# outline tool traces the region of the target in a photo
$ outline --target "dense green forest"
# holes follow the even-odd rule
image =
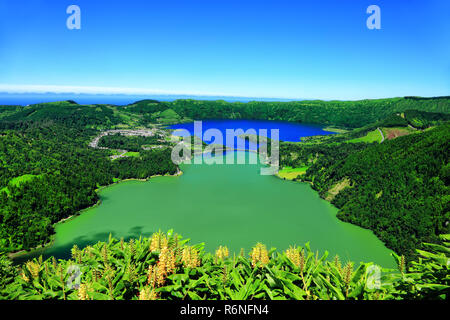
[[[108,158],[109,151],[88,148],[87,143],[92,136],[94,130],[82,130],[46,122],[29,128],[0,133],[0,158],[2,165],[0,169],[0,245],[1,251],[13,251],[31,248],[49,241],[55,222],[72,215],[98,201],[98,197],[95,190],[99,187],[113,183],[114,179],[137,178],[145,178],[159,174],[174,174],[177,170],[170,157],[170,149],[157,149],[141,152],[140,158],[123,158],[113,161]]]
[[[113,106],[102,105],[82,106],[73,101],[58,102],[38,104],[24,107],[5,107],[0,108],[0,129],[19,129],[46,122],[51,124],[55,123],[67,126],[73,128],[81,129],[86,128],[107,127],[121,123],[122,119],[114,110]],[[11,108],[18,110],[11,114]]]
[[[308,167],[306,173],[297,177],[302,181],[310,182],[313,188],[324,198],[332,202],[339,210],[338,215],[340,219],[372,230],[390,248],[397,252],[404,254],[409,258],[413,258],[415,249],[423,242],[437,241],[438,234],[449,232],[450,210],[448,201],[449,187],[449,160],[450,124],[446,123],[422,132],[417,132],[380,143],[344,143],[365,130],[342,135],[325,137],[309,140],[305,144],[282,143],[280,147],[280,163],[282,167]]]
[[[449,229],[450,214],[448,201],[449,187],[449,175],[450,125],[446,124],[423,133],[405,136],[379,144],[375,143],[358,152],[353,152],[342,160],[318,161],[309,168],[303,180],[312,182],[313,187],[324,197],[331,196],[331,202],[340,209],[338,218],[370,229],[391,248],[410,257],[421,242],[432,242],[437,240],[437,235]],[[333,189],[342,188],[337,195],[329,194]]]
[[[0,128],[19,128],[27,125],[31,122],[44,120],[65,124],[71,126],[93,128],[105,128],[123,124],[134,126],[140,125],[145,126],[151,123],[170,123],[206,119],[246,119],[279,120],[335,126],[349,128],[359,128],[384,119],[392,114],[412,110],[441,113],[449,113],[450,97],[421,98],[415,97],[380,99],[352,101],[330,101],[314,100],[283,102],[276,102],[254,101],[245,103],[241,102],[228,102],[221,100],[214,101],[181,99],[169,102],[165,102],[153,100],[143,100],[126,106],[98,105],[81,106],[72,101],[67,101],[32,105],[24,107],[13,106],[9,107],[0,106]]]
[[[161,138],[157,136],[126,136],[119,134],[115,134],[113,135],[107,135],[101,138],[99,142],[98,146],[113,149],[121,149],[136,152],[142,151],[144,149],[141,147],[148,145],[163,145],[167,143],[161,142]]]
[[[357,265],[351,262],[342,265],[338,255],[328,260],[328,253],[319,254],[311,251],[308,243],[301,247],[291,247],[283,252],[267,249],[265,245],[257,243],[247,256],[242,252],[231,257],[226,246],[220,246],[214,254],[204,252],[203,245],[192,245],[170,230],[167,235],[160,232],[154,234],[149,238],[131,239],[127,242],[110,237],[108,241],[83,248],[73,247],[71,251],[72,258],[67,260],[51,258],[44,261],[41,256],[20,266],[13,266],[4,256],[0,256],[0,299],[61,300],[203,300],[211,299],[230,300],[288,300],[395,300],[402,299],[427,300],[431,299],[448,300],[450,292],[449,260],[450,235],[441,235],[441,244],[424,244],[425,250],[419,250],[420,260],[407,265],[404,257],[393,254],[398,266],[397,270],[383,269],[371,263],[361,263]]]
[[[450,97],[442,97],[427,99],[411,97],[407,98],[398,98],[352,101],[323,101],[319,100],[284,102],[272,102],[254,101],[246,103],[238,102],[191,100],[176,100],[172,102],[159,102],[152,100],[146,100],[138,102],[126,107],[129,112],[151,115],[148,120],[157,119],[162,112],[171,109],[171,114],[168,119],[232,119],[253,119],[278,120],[336,126],[340,127],[355,128],[370,124],[385,118],[393,113],[408,110],[415,110],[431,112],[449,112]]]

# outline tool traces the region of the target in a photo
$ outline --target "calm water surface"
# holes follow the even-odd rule
[[[130,181],[117,184],[104,189],[100,194],[102,202],[100,206],[87,210],[73,220],[57,225],[54,245],[45,251],[44,256],[55,255],[62,258],[70,256],[70,249],[75,243],[80,247],[106,240],[110,233],[115,237],[129,238],[149,235],[158,230],[166,231],[172,229],[194,243],[205,242],[205,250],[212,252],[220,245],[226,245],[237,254],[244,247],[246,254],[257,241],[284,251],[289,245],[302,245],[309,241],[312,249],[321,252],[328,250],[331,258],[337,253],[345,260],[375,262],[386,267],[394,267],[394,261],[390,256],[390,252],[372,232],[341,221],[336,218],[337,209],[319,197],[308,184],[284,181],[274,176],[263,176],[259,174],[260,165],[206,165],[182,164],[184,174],[178,177],[155,177],[146,182]],[[256,157],[256,154],[245,152],[247,157]],[[227,157],[237,156],[235,152],[230,152]]]
[[[202,129],[203,133],[209,129],[217,129],[222,132],[222,133],[225,138],[226,129],[235,129],[239,128],[244,130],[253,129],[258,133],[260,129],[267,129],[267,137],[271,138],[271,129],[279,129],[279,139],[283,141],[296,142],[300,142],[302,137],[307,137],[309,136],[335,134],[332,132],[323,130],[321,126],[309,124],[304,124],[282,121],[254,120],[206,120],[202,122]],[[188,123],[178,124],[170,126],[171,129],[184,129],[189,131],[194,136],[194,122]],[[176,136],[177,132],[174,133]]]

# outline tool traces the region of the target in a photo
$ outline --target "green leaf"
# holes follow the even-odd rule
[[[422,256],[433,260],[443,265],[450,265],[450,259],[443,255],[434,254],[429,252],[417,249],[416,251]]]
[[[306,292],[297,286],[292,283],[292,282],[288,280],[282,279],[281,281],[283,282],[284,286],[284,292],[288,294],[291,298],[298,300],[304,300],[305,296],[306,296]]]
[[[161,287],[155,290],[158,292],[166,292],[170,293],[170,292],[179,290],[183,287],[180,285],[170,285],[162,287]]]
[[[450,289],[450,286],[449,286],[442,284],[417,284],[416,286],[419,290],[428,289],[435,291],[439,291],[446,290]]]
[[[194,292],[189,291],[187,292],[189,296],[192,300],[204,300]]]
[[[243,279],[237,270],[238,269],[233,269],[233,270],[230,274],[232,278],[233,282],[233,283],[237,289],[243,285]]]
[[[204,283],[206,278],[208,277],[207,275],[203,275],[203,276],[196,280],[192,281],[189,282],[187,287],[190,289],[192,289],[201,284],[202,283]]]
[[[266,284],[263,284],[262,288],[267,294],[272,301],[274,298],[273,294],[271,290],[271,289],[268,288]]]
[[[439,235],[440,238],[444,240],[450,241],[450,234],[443,234]]]
[[[364,291],[365,285],[365,284],[366,283],[362,282],[358,284],[357,284],[355,288],[352,289],[348,296],[348,298],[357,298],[361,296]]]
[[[186,274],[175,274],[168,276],[168,279],[171,279],[174,283],[179,284],[185,283],[189,278],[190,277]]]
[[[448,248],[444,246],[436,244],[430,243],[423,243],[423,245],[430,247],[432,249],[437,252],[441,252],[447,254],[447,255],[450,254],[450,248]]]
[[[337,299],[341,300],[345,300],[345,297],[341,291],[330,283],[323,275],[319,275],[319,276],[331,292],[335,294],[334,295]]]
[[[373,264],[371,264],[361,263],[354,273],[354,274],[351,281],[355,283],[363,279],[366,273],[367,267],[371,265]]]
[[[98,300],[111,300],[111,299],[109,295],[97,292],[93,292],[89,293],[89,296],[93,298],[91,299]]]

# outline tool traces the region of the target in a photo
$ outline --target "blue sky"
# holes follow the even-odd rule
[[[100,93],[149,93],[217,95],[293,98],[344,99],[378,98],[409,95],[434,96],[450,94],[450,0],[424,0],[355,1],[345,0],[272,1],[220,0],[143,1],[93,0],[0,0],[0,91],[50,91]],[[81,30],[69,30],[66,26],[66,7],[76,3],[81,9]],[[366,26],[367,6],[377,4],[381,10],[381,30],[369,30]]]

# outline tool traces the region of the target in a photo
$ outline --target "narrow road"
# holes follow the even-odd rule
[[[380,143],[382,143],[385,139],[383,134],[380,128],[379,127],[377,128],[379,132],[381,135],[382,139]]]
[[[103,149],[107,149],[109,148],[99,147],[98,148],[98,144],[101,138],[107,135],[120,134],[126,136],[139,136],[150,137],[155,135],[156,134],[156,130],[152,129],[137,129],[133,130],[129,129],[125,130],[126,129],[116,129],[114,130],[109,130],[101,132],[101,133],[92,140],[89,144],[89,146],[93,148]]]
[[[122,153],[119,153],[121,154],[115,155],[110,156],[111,160],[114,160],[125,156],[125,154],[129,151],[125,150],[116,150]]]
[[[116,134],[120,134],[126,136],[146,136],[144,137],[153,136],[156,134],[156,130],[152,129],[127,130],[117,129],[119,130],[111,130],[103,131],[97,136],[89,143],[89,147],[96,148],[94,149],[113,150],[105,147],[99,147],[98,144],[101,138],[108,135]],[[110,156],[111,160],[113,160],[124,157],[128,150],[124,150],[116,149],[121,154],[115,155]]]

